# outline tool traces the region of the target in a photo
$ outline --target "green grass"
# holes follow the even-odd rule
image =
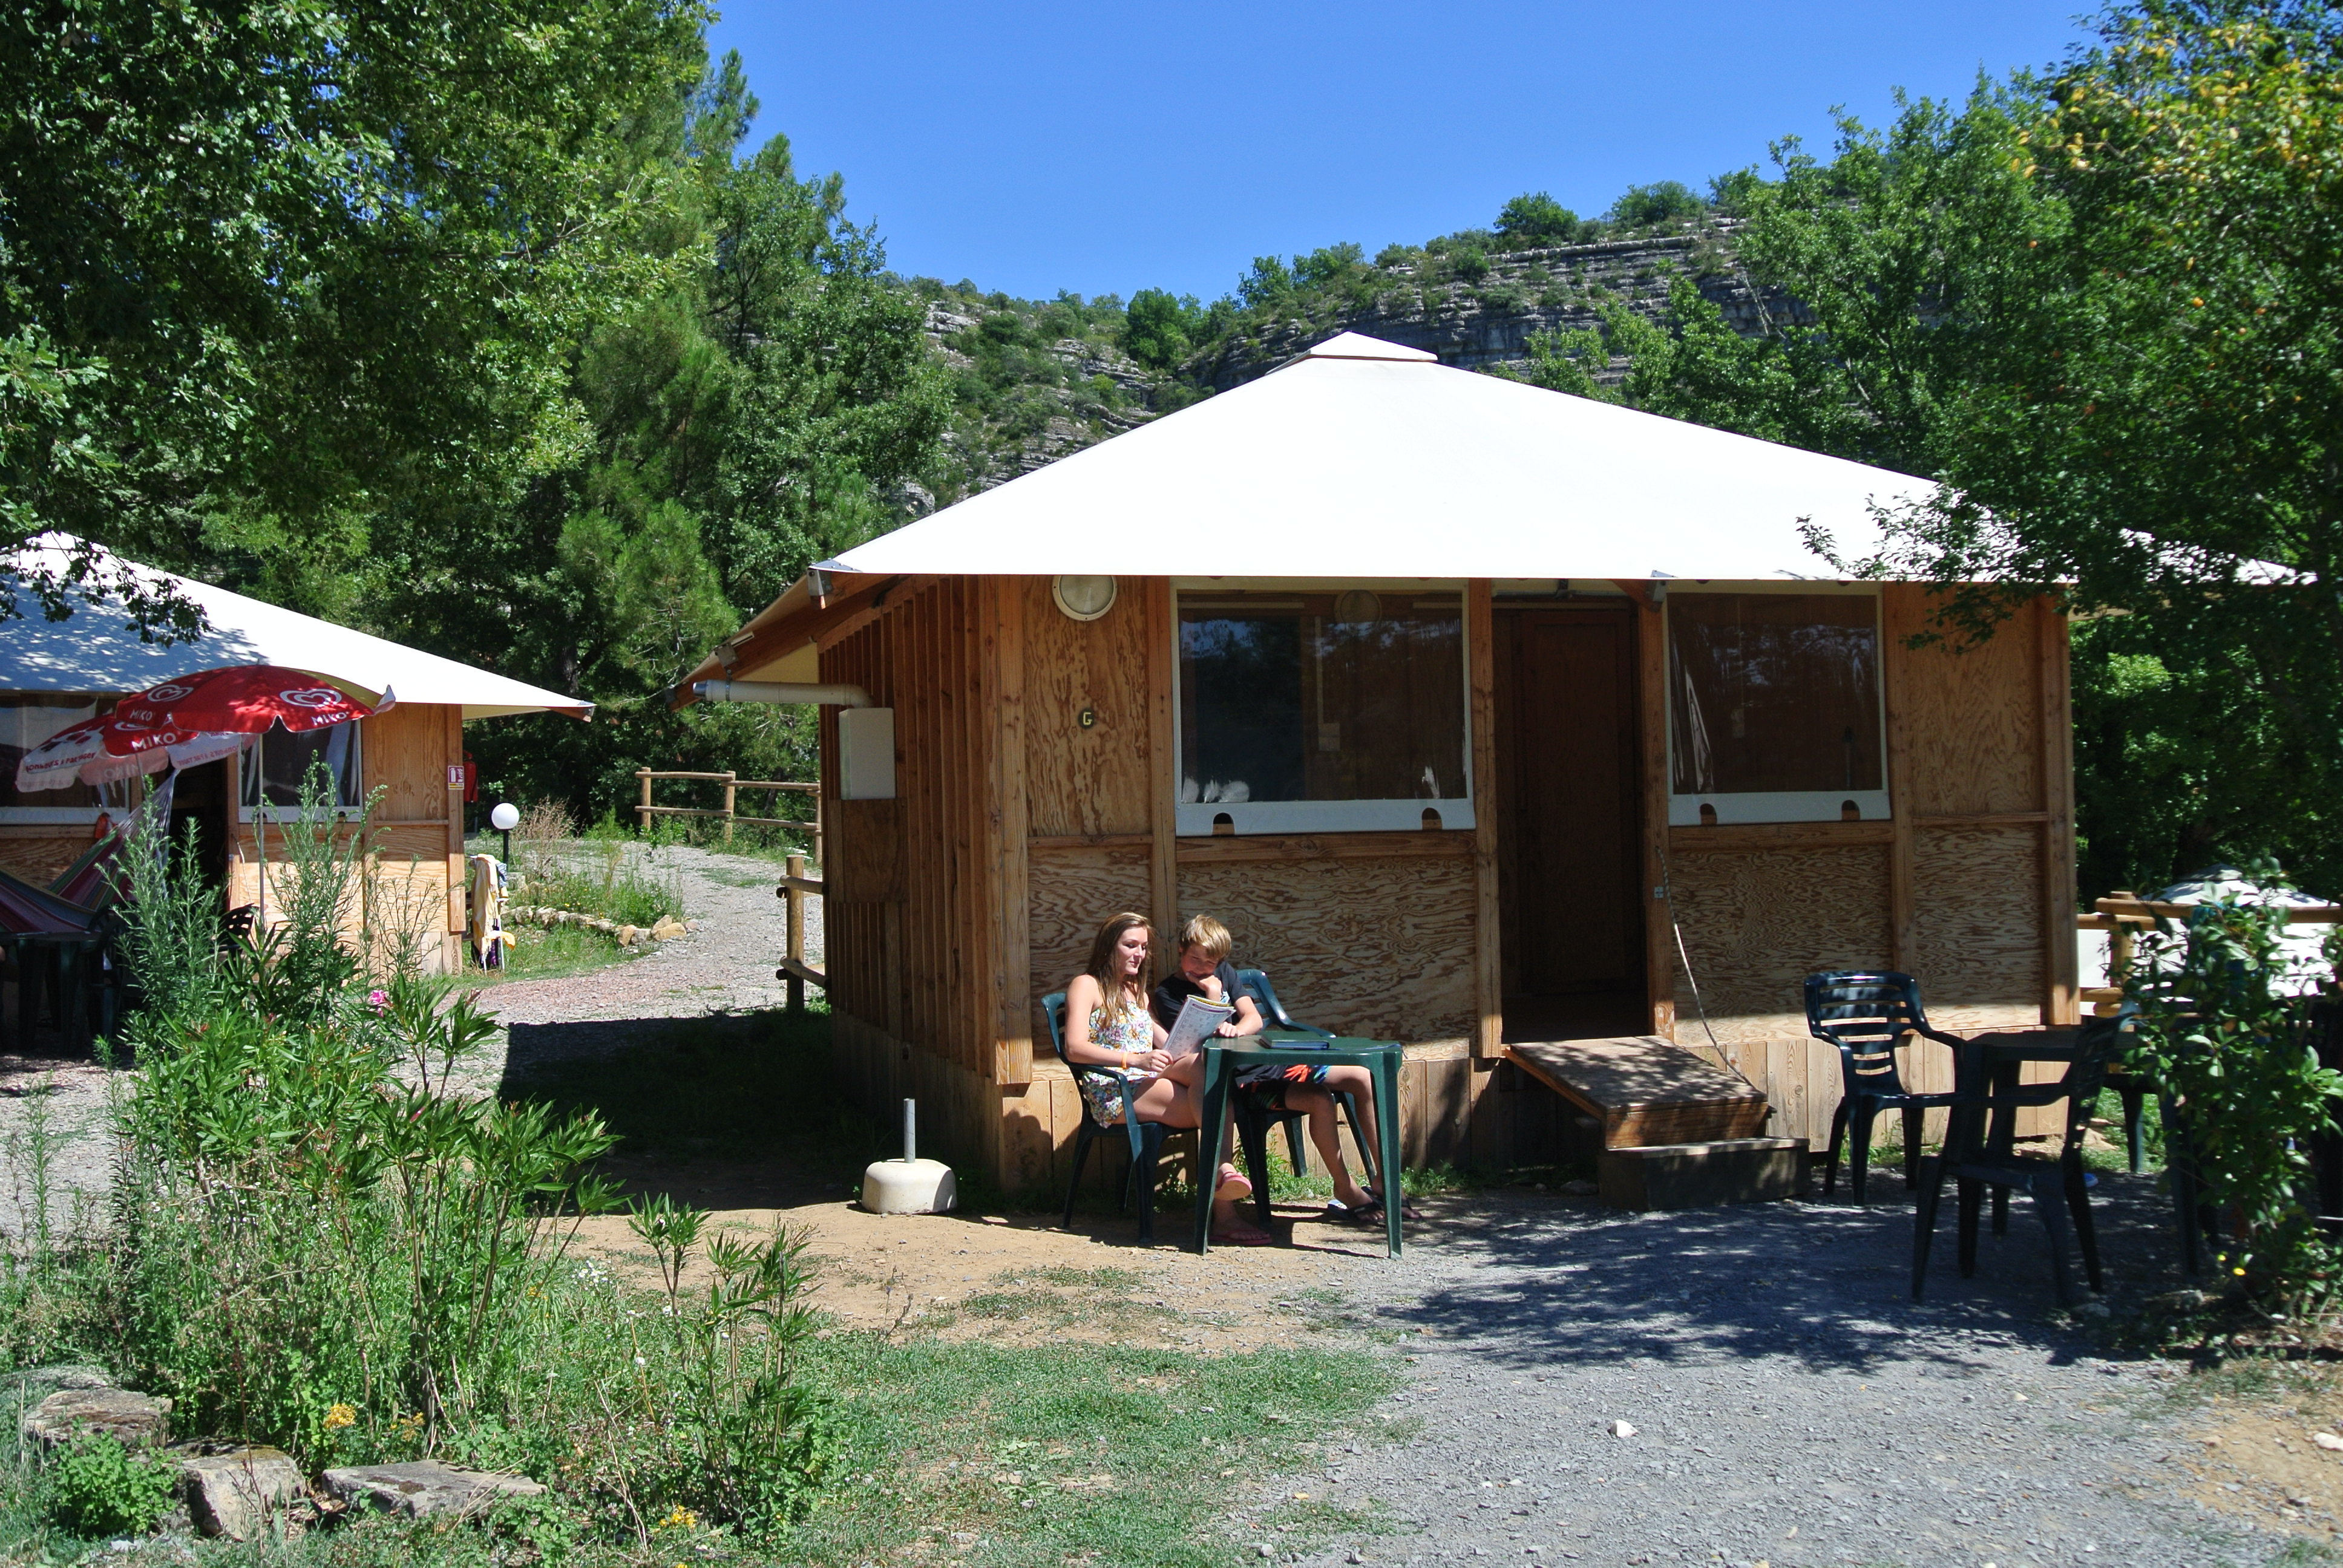
[[[853,1332],[816,1342],[804,1368],[840,1422],[844,1477],[806,1523],[769,1548],[747,1548],[680,1531],[661,1537],[667,1562],[696,1562],[701,1542],[740,1562],[843,1568],[878,1563],[957,1562],[973,1568],[1060,1568],[1077,1560],[1109,1568],[1224,1568],[1257,1559],[1255,1541],[1302,1551],[1337,1533],[1377,1531],[1377,1515],[1330,1506],[1322,1496],[1283,1503],[1270,1521],[1240,1531],[1230,1504],[1267,1475],[1315,1469],[1331,1437],[1350,1431],[1396,1381],[1382,1362],[1364,1352],[1276,1350],[1217,1355],[1071,1344],[1014,1349]],[[197,1563],[269,1562],[282,1568],[458,1568],[515,1562],[521,1521],[491,1527],[421,1528],[370,1520],[258,1548],[191,1542]],[[0,1563],[73,1563],[90,1547],[38,1519],[29,1470],[0,1474]],[[128,1560],[186,1563],[186,1546],[157,1542]],[[626,1558],[589,1545],[573,1560],[618,1567]]]
[[[890,1462],[814,1515],[790,1543],[789,1560],[817,1565],[919,1561],[928,1552],[980,1568],[1055,1568],[1076,1560],[1133,1568],[1228,1568],[1262,1538],[1296,1548],[1342,1529],[1374,1528],[1373,1517],[1301,1503],[1259,1534],[1235,1532],[1229,1503],[1267,1474],[1313,1467],[1330,1433],[1355,1421],[1394,1381],[1381,1362],[1364,1352],[1277,1350],[1213,1356],[1075,1344],[1014,1349],[925,1340],[892,1345],[878,1335],[852,1334],[825,1342],[812,1377],[835,1401],[852,1434],[852,1465]]]

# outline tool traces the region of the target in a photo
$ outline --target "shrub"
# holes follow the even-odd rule
[[[1582,224],[1576,214],[1555,201],[1547,192],[1523,194],[1507,201],[1493,226],[1507,249],[1572,243],[1578,236]]]
[[[1707,203],[1679,181],[1666,180],[1648,185],[1631,186],[1615,201],[1608,216],[1622,228],[1644,228],[1677,219],[1699,216],[1707,209]]]
[[[2285,929],[2285,911],[2221,900],[2198,905],[2185,925],[2167,920],[2141,938],[2126,993],[2142,1008],[2134,1054],[2176,1102],[2207,1202],[2230,1211],[2237,1230],[2221,1261],[2252,1297],[2282,1314],[2323,1310],[2337,1291],[2336,1253],[2308,1206],[2311,1140],[2333,1129],[2335,1095],[2343,1092],[2343,1076],[2321,1067],[2308,1033],[2308,1002],[2278,990],[2286,970],[2278,948]]]
[[[1451,276],[1467,284],[1476,284],[1488,275],[1489,263],[1485,253],[1476,247],[1463,246],[1451,250],[1447,258],[1447,264]]]
[[[65,1529],[85,1538],[145,1534],[154,1530],[171,1505],[176,1482],[171,1469],[146,1452],[133,1452],[112,1437],[100,1436],[80,1442],[52,1461],[43,1477],[42,1493],[47,1516]]]

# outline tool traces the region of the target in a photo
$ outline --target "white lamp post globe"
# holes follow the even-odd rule
[[[518,825],[520,815],[517,807],[508,801],[494,806],[489,818],[492,828],[501,831],[509,831]]]

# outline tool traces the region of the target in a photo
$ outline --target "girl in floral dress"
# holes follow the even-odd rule
[[[1147,916],[1127,910],[1108,920],[1097,934],[1086,970],[1068,984],[1063,1030],[1065,1052],[1093,1119],[1107,1126],[1121,1123],[1128,1096],[1138,1120],[1175,1128],[1197,1127],[1201,1052],[1175,1063],[1161,1050],[1166,1032],[1150,1015],[1148,985],[1152,929]],[[1272,1238],[1236,1213],[1237,1205],[1252,1189],[1232,1162],[1221,1164],[1214,1191],[1214,1239],[1242,1245],[1266,1244]]]

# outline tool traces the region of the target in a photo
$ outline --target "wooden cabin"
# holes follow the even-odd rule
[[[1497,1167],[1584,1151],[1588,1120],[1505,1058],[1507,1044],[1659,1037],[1734,1068],[1765,1094],[1770,1132],[1823,1141],[1839,1093],[1836,1057],[1805,1035],[1799,983],[1812,970],[1890,965],[1918,974],[1934,1020],[1957,1029],[2073,1020],[2077,1011],[2066,624],[2046,601],[2029,605],[1981,645],[1914,644],[1936,603],[1922,583],[1825,579],[1802,529],[1829,530],[1847,557],[1876,548],[1873,509],[1926,493],[1906,477],[1441,367],[1421,353],[1345,334],[1269,377],[1061,461],[825,563],[719,648],[692,678],[709,698],[822,701],[827,973],[840,1067],[874,1108],[911,1094],[950,1157],[1027,1191],[1060,1182],[1081,1105],[1035,1006],[1079,970],[1100,921],[1122,908],[1151,912],[1164,950],[1182,919],[1214,913],[1304,1021],[1407,1043],[1403,1139],[1410,1159]]]
[[[50,623],[35,613],[9,624],[0,640],[0,868],[44,886],[91,844],[102,823],[141,803],[148,780],[18,794],[14,777],[22,755],[58,730],[104,711],[117,699],[186,672],[234,664],[277,664],[307,671],[373,705],[393,697],[389,709],[358,722],[297,737],[277,729],[238,755],[181,772],[173,788],[173,837],[192,819],[204,870],[232,908],[257,900],[264,861],[260,832],[296,804],[312,757],[325,760],[341,807],[355,815],[376,789],[384,791],[372,818],[371,908],[353,913],[379,930],[402,926],[421,940],[426,965],[445,972],[459,968],[465,921],[463,723],[500,715],[553,709],[587,718],[593,705],[150,568],[133,568],[198,604],[209,628],[200,638],[167,645],[142,641],[117,601],[77,602],[67,619]],[[74,542],[53,534],[29,547],[62,563]],[[272,890],[278,857],[267,858]]]

